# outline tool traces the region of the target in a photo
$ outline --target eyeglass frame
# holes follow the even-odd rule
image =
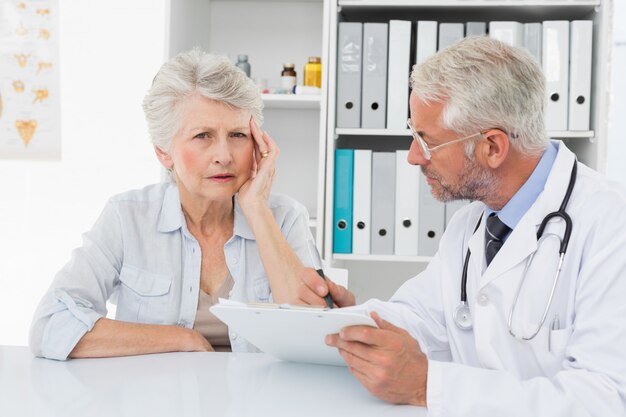
[[[468,136],[448,142],[429,148],[428,145],[423,138],[415,129],[412,124],[410,117],[407,121],[407,125],[411,132],[414,139],[418,144],[419,142],[423,154],[426,160],[430,161],[432,152],[449,145],[470,139],[474,138],[480,135],[483,135],[491,129],[484,130]],[[492,128],[495,129],[501,130],[508,135],[508,133],[502,129],[498,128]]]

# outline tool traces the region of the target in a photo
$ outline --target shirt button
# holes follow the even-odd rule
[[[231,337],[234,341],[235,340],[238,338],[238,334],[234,332],[231,332]]]
[[[237,258],[232,258],[232,262],[233,264],[237,264],[238,260]]]
[[[489,300],[488,296],[483,293],[481,293],[477,298],[478,305],[485,306],[488,304]]]
[[[193,288],[191,285],[189,288],[190,293],[191,292],[193,292]]]
[[[230,299],[231,296],[232,298],[233,291],[234,290],[230,290],[228,294]]]

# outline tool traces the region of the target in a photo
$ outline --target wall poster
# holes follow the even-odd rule
[[[58,0],[0,0],[0,159],[40,159],[53,160],[61,158],[61,136],[59,70],[59,29]]]

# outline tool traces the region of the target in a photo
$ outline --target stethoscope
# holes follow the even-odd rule
[[[550,294],[547,302],[540,322],[536,329],[528,336],[518,335],[512,330],[512,324],[514,312],[519,298],[520,293],[528,271],[536,252],[531,255],[526,265],[522,278],[519,283],[515,297],[508,317],[507,324],[509,332],[513,337],[524,340],[531,340],[538,334],[545,321],[549,311],[562,268],[564,258],[570,238],[572,230],[572,222],[571,218],[566,211],[566,208],[576,181],[577,167],[577,161],[575,160],[573,165],[567,190],[560,207],[558,211],[552,212],[544,217],[537,232],[538,246],[544,238],[543,233],[549,221],[555,218],[561,218],[565,223],[565,229],[562,240],[558,235],[553,234],[549,234],[545,237],[555,237],[560,240],[559,257],[559,261]],[[461,299],[460,304],[456,307],[453,318],[457,326],[463,330],[471,330],[473,326],[471,313],[467,301],[467,294],[466,290],[468,266],[471,252],[468,248],[465,258],[463,268],[461,286]],[[475,228],[473,234],[474,234],[481,224],[482,214]]]

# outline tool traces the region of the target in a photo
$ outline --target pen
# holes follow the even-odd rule
[[[329,309],[332,309],[333,307],[333,302],[332,298],[330,294],[330,289],[329,291],[325,297],[324,296],[327,305]],[[326,278],[322,269],[316,269],[317,273],[324,279],[326,280],[328,278]]]
[[[551,351],[551,340],[552,332],[559,329],[560,327],[560,322],[558,313],[556,313],[550,327],[549,333],[548,344],[548,349],[550,353]]]

